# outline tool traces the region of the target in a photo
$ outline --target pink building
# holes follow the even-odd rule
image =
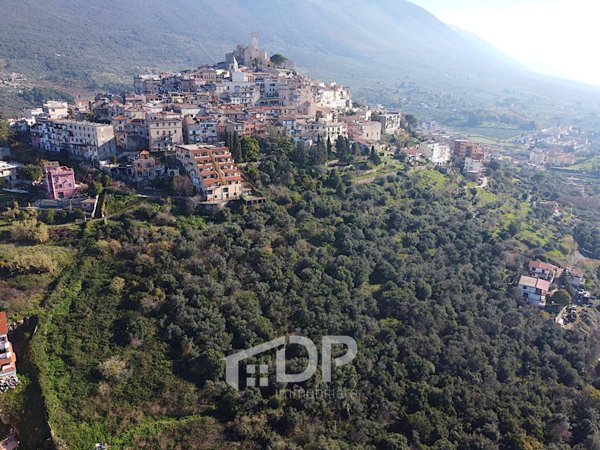
[[[49,199],[58,199],[67,198],[75,196],[77,192],[74,172],[71,168],[64,166],[46,166],[45,170],[46,186]]]

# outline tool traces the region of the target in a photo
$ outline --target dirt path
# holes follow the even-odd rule
[[[588,258],[581,254],[577,248],[572,256],[570,262],[570,266],[572,267],[576,267],[579,265],[588,261]]]

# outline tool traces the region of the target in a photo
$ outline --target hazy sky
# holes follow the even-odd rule
[[[571,79],[600,85],[600,2],[596,0],[410,0],[427,9],[445,23],[457,26],[478,35],[506,54],[532,70]]]

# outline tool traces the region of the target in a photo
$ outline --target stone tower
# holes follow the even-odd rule
[[[254,31],[251,35],[251,48],[253,53],[256,54],[258,53],[259,47],[259,34],[255,32]]]

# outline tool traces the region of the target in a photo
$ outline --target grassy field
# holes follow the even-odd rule
[[[592,171],[595,167],[600,169],[600,156],[595,156],[595,157],[587,159],[576,164],[565,168],[566,170],[577,171]]]
[[[425,169],[417,172],[419,177],[421,181],[421,185],[426,188],[437,190],[441,190],[445,189],[450,182],[450,177],[434,169]]]
[[[44,300],[62,271],[74,261],[75,250],[50,243],[31,245],[21,245],[10,243],[8,238],[11,226],[8,221],[0,220],[0,234],[4,242],[0,244],[0,286],[0,307],[7,312],[10,322],[25,320],[11,336],[15,350],[18,356],[18,372],[20,383],[18,388],[0,395],[0,409],[9,416],[11,424],[19,430],[20,448],[29,449],[49,449],[53,448],[48,441],[50,435],[46,422],[45,411],[35,369],[31,363],[30,340],[37,323],[37,315],[44,315]],[[15,267],[15,261],[27,261],[38,262],[43,260],[50,270],[42,272],[25,270],[17,273],[6,273],[7,267]]]
[[[400,171],[405,170],[406,166],[401,162],[391,156],[386,154],[381,159],[381,163],[367,170],[346,170],[341,172],[350,176],[352,182],[361,184],[370,182],[381,176],[392,175]]]

